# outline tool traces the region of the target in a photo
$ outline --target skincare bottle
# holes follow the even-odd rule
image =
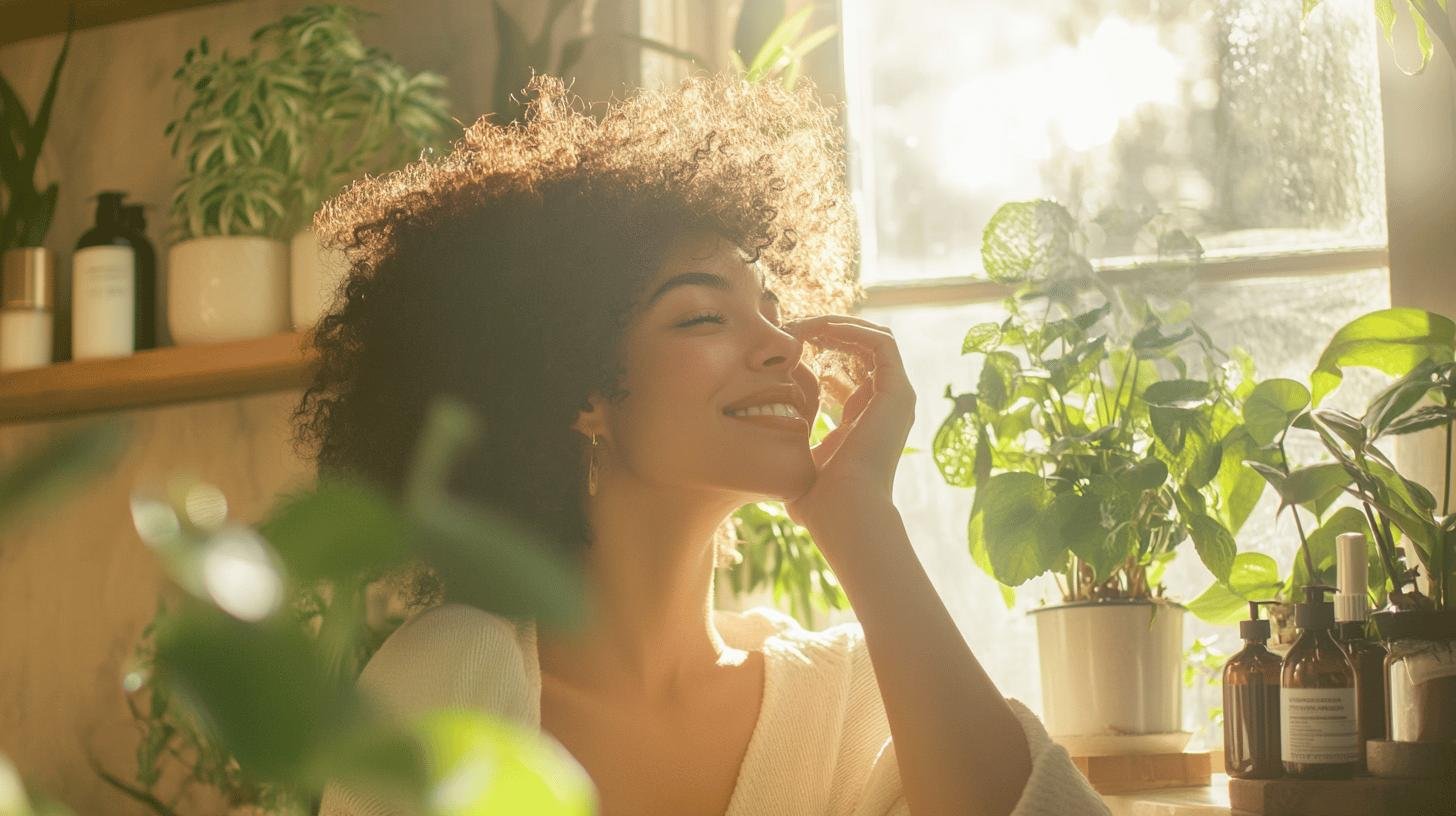
[[[1297,637],[1285,658],[1282,672],[1280,701],[1281,733],[1281,757],[1286,774],[1300,778],[1342,779],[1351,777],[1358,767],[1361,748],[1357,715],[1356,671],[1345,652],[1333,638],[1334,605],[1324,599],[1324,593],[1336,588],[1320,585],[1304,586],[1305,600],[1295,606]]]
[[[55,256],[50,249],[42,247],[26,247],[7,250],[0,258],[0,373],[47,366],[52,362],[53,300]]]
[[[1337,571],[1339,590],[1335,597],[1335,616],[1338,628],[1337,636],[1356,672],[1357,714],[1361,744],[1359,768],[1364,771],[1364,747],[1367,740],[1384,740],[1386,736],[1385,669],[1386,649],[1377,641],[1368,637],[1367,630],[1369,607],[1367,591],[1368,547],[1365,536],[1359,533],[1346,533],[1338,536],[1336,541]]]
[[[129,356],[135,349],[136,251],[124,231],[122,208],[123,192],[108,191],[98,194],[95,226],[83,234],[72,257],[71,316],[71,359],[78,359]]]
[[[1269,621],[1259,619],[1258,606],[1272,601],[1249,602],[1249,620],[1240,622],[1240,633],[1246,645],[1225,663],[1222,682],[1225,768],[1229,776],[1239,778],[1264,779],[1281,777],[1284,772],[1280,751],[1280,705],[1282,660],[1265,646],[1271,631]]]
[[[134,318],[134,350],[152,349],[156,347],[157,308],[156,293],[156,257],[154,247],[145,235],[146,225],[143,204],[126,204],[123,208],[123,227],[135,251],[136,263],[136,284]]]

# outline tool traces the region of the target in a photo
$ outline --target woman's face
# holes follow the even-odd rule
[[[819,405],[819,385],[813,373],[801,362],[804,342],[780,329],[776,297],[767,290],[757,268],[747,263],[735,245],[713,232],[688,232],[671,247],[662,266],[647,283],[640,306],[623,339],[626,399],[606,406],[611,448],[606,458],[606,468],[626,468],[637,480],[670,488],[700,488],[738,494],[744,500],[797,498],[812,485],[815,468],[809,452],[809,432]],[[793,405],[798,417],[730,415],[732,407],[778,403]]]

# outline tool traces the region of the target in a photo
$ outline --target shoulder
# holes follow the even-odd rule
[[[408,620],[388,637],[366,664],[358,679],[358,687],[395,715],[411,715],[442,707],[484,708],[506,716],[524,716],[529,690],[524,653],[515,621],[467,605],[450,603],[428,609]]]

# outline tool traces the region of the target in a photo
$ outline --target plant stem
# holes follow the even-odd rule
[[[1299,516],[1297,505],[1291,503],[1290,507],[1300,539],[1302,555],[1306,565],[1307,573],[1311,581],[1315,580],[1315,569],[1309,549],[1308,541]],[[1280,437],[1278,447],[1281,459],[1281,465],[1286,478],[1290,471],[1289,462],[1284,442],[1288,432],[1287,427]]]
[[[1453,420],[1448,415],[1448,420],[1446,424],[1445,447],[1445,457],[1442,502],[1442,516],[1449,514],[1449,499],[1451,487],[1452,469]],[[1449,401],[1446,406],[1448,413],[1453,406]]]

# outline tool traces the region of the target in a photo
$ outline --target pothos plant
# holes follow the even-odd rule
[[[1014,288],[1004,302],[1006,319],[973,325],[962,340],[961,353],[981,360],[977,388],[965,393],[944,392],[953,405],[934,437],[933,456],[946,483],[975,490],[968,522],[968,542],[973,561],[1001,584],[1008,606],[1015,598],[1011,589],[1050,571],[1065,601],[1162,598],[1162,573],[1183,543],[1189,541],[1211,574],[1226,581],[1235,561],[1235,536],[1257,500],[1258,477],[1241,465],[1246,441],[1238,409],[1252,384],[1252,362],[1243,352],[1224,353],[1190,317],[1192,307],[1178,295],[1176,281],[1186,281],[1203,252],[1198,242],[1160,217],[1142,218],[1137,230],[1157,253],[1140,280],[1113,285],[1087,261],[1085,232],[1062,205],[1040,199],[1001,206],[985,228],[981,255],[989,278]]]
[[[1280,580],[1272,559],[1259,553],[1240,553],[1232,581],[1226,586],[1212,586],[1192,605],[1201,616],[1221,623],[1237,617],[1230,606],[1242,607],[1245,600],[1290,596],[1295,589],[1310,583],[1333,584],[1335,575],[1334,537],[1343,532],[1362,532],[1370,543],[1369,590],[1372,606],[1408,610],[1447,608],[1456,570],[1456,519],[1450,509],[1452,424],[1456,414],[1456,323],[1440,315],[1406,307],[1370,312],[1339,328],[1322,352],[1308,385],[1282,378],[1259,383],[1246,402],[1245,424],[1264,445],[1267,456],[1248,462],[1280,495],[1280,511],[1289,510],[1302,543],[1289,578]],[[1440,429],[1445,453],[1441,498],[1413,479],[1404,476],[1380,445],[1400,435]],[[1341,382],[1346,367],[1369,367],[1396,378],[1373,398],[1359,417],[1320,404]],[[1294,466],[1285,452],[1284,437],[1293,432],[1315,434],[1330,458],[1325,461]],[[1429,578],[1430,595],[1418,591],[1415,581],[1422,567]],[[1417,564],[1409,565],[1395,546],[1404,538]],[[1323,522],[1307,534],[1300,510]],[[1324,516],[1342,498],[1354,500]]]
[[[171,200],[172,241],[215,235],[253,235],[284,239],[306,225],[322,200],[362,173],[388,171],[442,144],[449,120],[443,77],[430,72],[410,73],[379,49],[364,47],[353,28],[367,13],[353,7],[332,4],[308,6],[254,31],[250,50],[239,57],[211,51],[206,37],[188,51],[174,76],[188,101],[180,116],[166,125],[173,156],[184,155],[184,174]]]

